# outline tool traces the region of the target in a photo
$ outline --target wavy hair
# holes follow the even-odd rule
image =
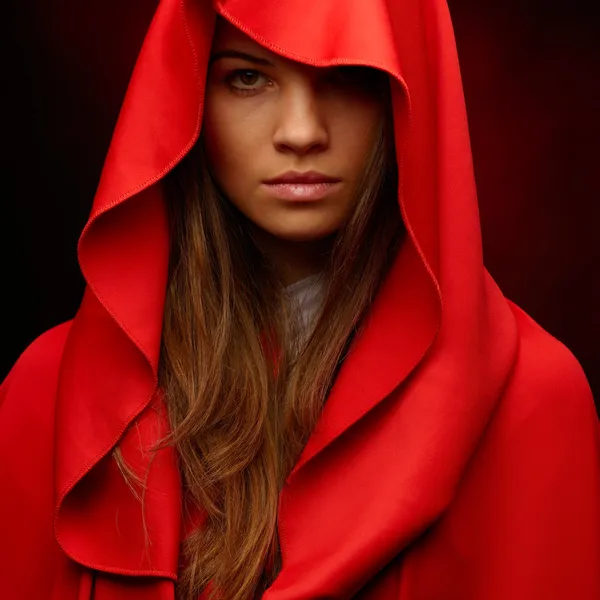
[[[281,555],[277,533],[277,510],[280,491],[317,421],[336,374],[402,240],[404,231],[397,200],[398,179],[388,78],[382,73],[387,100],[378,126],[379,132],[367,162],[350,217],[335,237],[326,263],[324,300],[314,327],[305,340],[290,324],[293,320],[281,280],[254,240],[247,220],[221,193],[210,174],[201,138],[192,151],[164,181],[171,222],[170,274],[164,314],[159,383],[165,394],[172,433],[168,441],[177,449],[186,507],[195,506],[207,518],[183,541],[177,596],[182,600],[195,600],[204,589],[224,600],[248,600],[261,595],[281,570]]]

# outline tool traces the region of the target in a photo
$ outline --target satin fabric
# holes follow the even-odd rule
[[[197,142],[202,122],[203,89],[215,18],[219,14],[271,51],[311,65],[362,64],[383,69],[390,75],[400,179],[398,198],[408,235],[337,378],[318,423],[279,497],[283,570],[263,597],[267,600],[359,598],[365,600],[597,600],[600,596],[600,430],[586,376],[571,353],[504,296],[483,266],[477,202],[462,87],[452,27],[445,0],[161,0],[133,72],[90,216],[79,243],[79,262],[88,286],[76,318],[42,335],[23,354],[0,389],[0,462],[3,485],[0,500],[0,598],[11,600],[172,600],[182,531],[180,480],[172,450],[164,450],[150,463],[148,449],[168,429],[163,400],[157,390],[157,371],[168,262],[168,227],[161,180]],[[110,454],[117,443],[136,473],[148,472],[144,532],[140,502],[126,485]]]

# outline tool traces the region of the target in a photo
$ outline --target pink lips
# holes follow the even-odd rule
[[[298,201],[310,201],[319,200],[325,197],[337,189],[341,183],[341,179],[332,177],[313,171],[303,172],[289,171],[275,178],[263,182],[271,194],[280,199]]]

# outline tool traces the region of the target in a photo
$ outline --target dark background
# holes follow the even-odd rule
[[[585,370],[600,405],[600,305],[598,224],[600,193],[600,23],[590,0],[450,0],[465,88],[479,195],[486,265],[506,295],[575,353]],[[156,5],[155,0],[14,0],[3,12],[4,37],[9,43],[2,59],[5,89],[3,191],[0,207],[0,307],[4,322],[0,356],[0,380],[26,346],[45,329],[73,317],[84,290],[77,263],[76,242],[86,221],[120,105],[139,49]]]

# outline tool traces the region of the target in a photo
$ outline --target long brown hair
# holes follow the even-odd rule
[[[172,432],[170,441],[178,451],[186,507],[193,504],[207,515],[206,521],[183,542],[178,598],[192,600],[208,585],[225,600],[248,600],[261,594],[281,570],[281,557],[277,534],[277,509],[280,490],[316,423],[336,373],[402,239],[403,228],[397,200],[397,172],[388,79],[382,73],[387,100],[377,140],[370,155],[351,217],[335,237],[325,274],[326,290],[321,312],[308,339],[301,345],[286,303],[284,289],[271,264],[255,244],[247,221],[221,193],[211,177],[204,155],[202,139],[165,181],[171,219],[172,237],[170,276],[164,316],[159,382],[165,393]]]

